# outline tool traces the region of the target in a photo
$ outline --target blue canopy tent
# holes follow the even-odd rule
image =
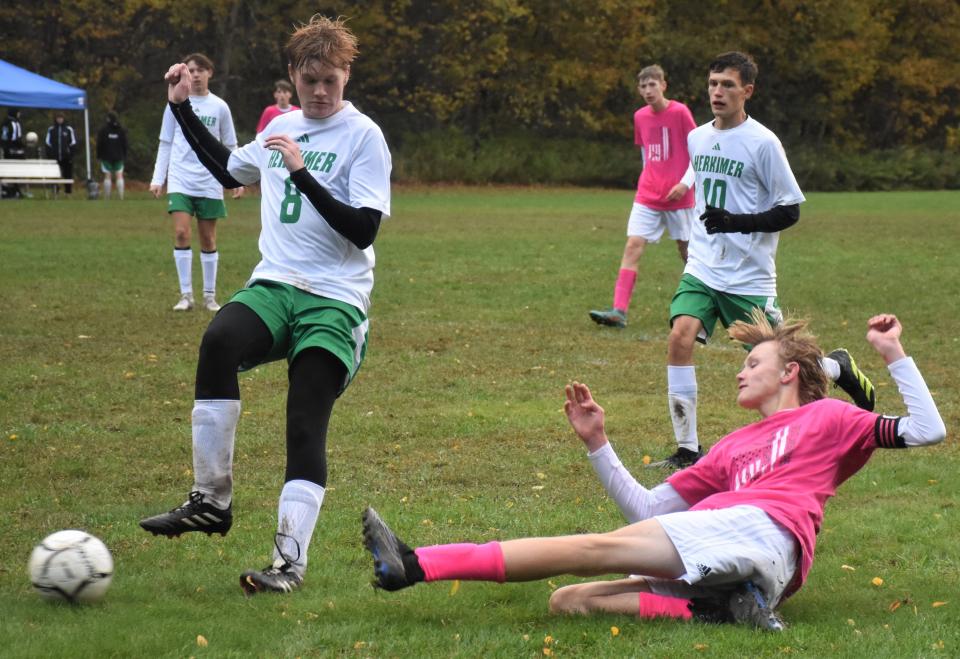
[[[0,106],[15,107],[44,108],[68,110],[83,110],[84,118],[87,178],[92,179],[89,131],[89,116],[85,91],[44,77],[11,64],[0,59]]]

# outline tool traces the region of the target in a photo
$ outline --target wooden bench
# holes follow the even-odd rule
[[[62,178],[57,160],[39,159],[0,159],[0,184],[5,185],[21,184],[30,185],[54,186],[54,197],[57,193],[57,186],[75,183],[72,179]]]

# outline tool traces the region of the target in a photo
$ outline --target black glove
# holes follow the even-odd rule
[[[706,211],[698,218],[703,221],[706,230],[708,234],[724,233],[732,233],[742,231],[743,229],[740,224],[738,215],[732,214],[725,210],[707,205]]]

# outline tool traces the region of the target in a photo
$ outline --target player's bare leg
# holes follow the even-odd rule
[[[411,549],[399,539],[373,509],[368,508],[363,515],[363,532],[364,544],[374,558],[374,586],[387,590],[399,590],[419,582],[455,579],[516,582],[536,580],[563,574],[590,576],[615,573],[638,573],[669,578],[679,577],[684,571],[683,562],[666,533],[655,519],[645,520],[610,533],[522,539],[480,545],[464,543]]]

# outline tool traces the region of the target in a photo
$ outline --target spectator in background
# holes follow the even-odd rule
[[[65,115],[61,112],[57,112],[54,116],[54,124],[48,128],[45,141],[47,158],[56,159],[59,164],[62,178],[73,179],[73,152],[77,145],[76,133],[72,127],[65,122]],[[67,183],[64,190],[68,194],[72,194],[72,184]]]
[[[16,108],[10,108],[0,130],[0,146],[3,150],[3,157],[11,159],[23,159],[25,155],[23,139],[24,134],[20,120],[20,110]]]
[[[100,162],[101,170],[104,174],[103,185],[103,199],[109,199],[111,195],[113,178],[115,178],[118,197],[121,201],[124,197],[124,162],[128,147],[126,132],[120,123],[116,112],[111,111],[107,113],[105,124],[98,133],[96,147],[96,155]]]
[[[22,126],[19,119],[20,115],[20,110],[16,108],[10,108],[0,128],[0,146],[3,152],[3,157],[9,159],[22,159],[26,158],[23,138],[24,136]],[[2,197],[20,197],[22,194],[17,184],[3,185],[2,192]]]
[[[290,82],[281,79],[276,81],[273,95],[276,101],[276,104],[268,106],[264,109],[258,122],[256,129],[256,133],[262,132],[267,125],[276,117],[291,111],[301,109],[297,106],[291,104],[291,100],[293,93],[293,88]]]

